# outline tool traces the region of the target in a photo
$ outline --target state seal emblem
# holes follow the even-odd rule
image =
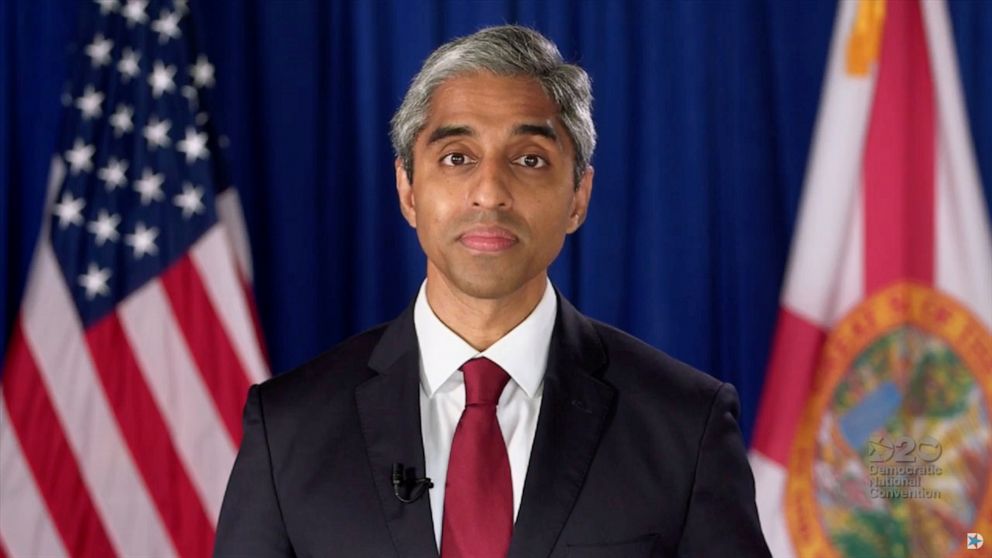
[[[917,283],[899,282],[864,300],[833,329],[826,341],[812,389],[812,394],[791,449],[785,502],[787,520],[797,555],[830,558],[882,558],[896,556],[951,556],[965,552],[961,533],[989,531],[991,524],[989,404],[992,399],[992,336],[982,323],[953,298]]]

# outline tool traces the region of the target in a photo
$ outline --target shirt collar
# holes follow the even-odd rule
[[[549,279],[539,303],[526,319],[484,351],[479,352],[444,324],[435,314],[426,300],[426,279],[422,284],[415,303],[414,319],[421,359],[421,385],[430,398],[469,358],[486,357],[503,368],[515,383],[521,387],[529,397],[535,397],[543,381],[557,309],[557,299]]]

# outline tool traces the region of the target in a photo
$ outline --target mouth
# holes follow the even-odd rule
[[[488,226],[482,227],[475,227],[463,233],[458,237],[458,241],[464,246],[474,251],[490,253],[497,253],[508,249],[515,245],[518,241],[518,237],[502,227]]]

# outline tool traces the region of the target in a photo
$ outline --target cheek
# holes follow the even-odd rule
[[[427,241],[439,241],[447,225],[451,220],[449,216],[451,212],[451,206],[433,196],[428,203],[422,203],[417,206],[416,218],[418,233]]]
[[[558,192],[541,201],[539,206],[542,210],[543,214],[542,222],[545,229],[553,231],[563,229],[569,225],[574,208],[574,197],[571,193],[563,194]]]
[[[544,200],[543,205],[538,206],[540,211],[527,220],[533,224],[534,239],[541,245],[540,252],[558,253],[571,224],[571,217],[572,205],[569,201],[563,200],[559,197]]]

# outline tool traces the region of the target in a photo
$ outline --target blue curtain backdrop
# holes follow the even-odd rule
[[[218,80],[211,109],[216,128],[230,139],[224,158],[243,201],[252,242],[256,293],[273,369],[282,372],[350,335],[396,315],[410,300],[423,276],[424,261],[413,232],[402,222],[395,199],[387,123],[408,83],[429,51],[444,41],[494,23],[517,22],[535,27],[555,40],[566,57],[583,65],[593,77],[599,143],[592,206],[587,224],[568,243],[552,270],[553,280],[579,308],[737,386],[743,399],[743,428],[748,437],[758,402],[816,112],[836,6],[832,1],[797,0],[619,1],[287,0],[191,1],[197,45],[215,63]],[[0,288],[0,343],[7,343],[39,227],[46,175],[56,136],[66,49],[75,38],[74,0],[3,0],[0,4]],[[992,198],[992,1],[955,0],[950,3],[967,103],[987,200]]]

